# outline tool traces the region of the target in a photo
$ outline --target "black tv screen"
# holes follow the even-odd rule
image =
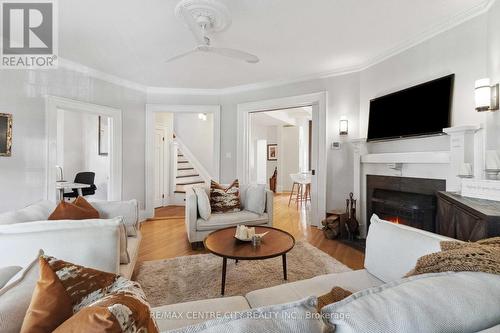
[[[371,100],[370,104],[368,134],[368,141],[399,138],[428,135],[442,134],[443,128],[450,127],[450,119],[453,94],[454,74],[422,84],[378,98]]]

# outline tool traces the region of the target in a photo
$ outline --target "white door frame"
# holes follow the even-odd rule
[[[163,181],[161,185],[162,187],[162,196],[160,206],[165,206],[168,202],[168,193],[164,193],[169,190],[169,181],[170,169],[171,167],[169,162],[170,160],[169,148],[168,140],[166,141],[168,131],[165,126],[155,125],[155,131],[158,130],[162,131],[163,141],[162,145],[163,151],[162,157],[163,157],[162,165],[163,165],[162,175]],[[153,206],[158,206],[155,201]]]
[[[47,155],[46,164],[45,191],[45,198],[49,200],[56,201],[56,191],[55,186],[57,178],[57,172],[55,167],[58,161],[57,150],[57,115],[59,109],[71,111],[91,113],[91,114],[107,116],[111,119],[109,156],[110,160],[108,201],[118,201],[122,199],[122,110],[106,106],[95,104],[54,96],[46,96],[45,106],[46,118],[46,151]]]
[[[309,94],[238,104],[237,107],[238,113],[237,134],[237,176],[241,183],[247,184],[249,180],[249,135],[250,113],[300,107],[313,106],[313,126],[316,126],[313,132],[312,141],[312,169],[315,169],[316,174],[313,178],[312,194],[311,192],[313,206],[311,208],[312,217],[311,224],[319,227],[321,220],[326,216],[326,191],[327,157],[328,148],[326,128],[327,130],[327,102],[328,96],[327,91]]]
[[[220,139],[220,105],[178,105],[156,104],[146,104],[146,108],[145,155],[145,199],[145,204],[146,218],[152,218],[154,215],[154,145],[155,113],[165,112],[170,113],[212,113],[214,118],[214,167],[215,173],[213,176],[217,182],[220,176],[220,148],[221,144]]]

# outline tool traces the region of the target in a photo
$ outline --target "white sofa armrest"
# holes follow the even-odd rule
[[[123,222],[127,229],[127,236],[136,236],[139,229],[139,217],[138,204],[137,200],[133,199],[126,201],[111,201],[91,200],[90,202],[93,207],[99,212],[100,218],[107,219],[114,218],[119,216],[123,217]]]
[[[411,227],[382,220],[375,213],[371,218],[366,243],[366,249],[364,265],[368,272],[385,282],[389,282],[401,278],[413,268],[420,257],[427,254],[440,251],[440,242],[447,240],[455,240],[450,238]]]
[[[32,259],[39,249],[43,249],[46,254],[66,261],[104,271],[118,273],[120,264],[120,252],[119,219],[105,223],[103,221],[93,220],[71,221],[76,225],[72,227],[63,224],[58,230],[55,226],[42,230],[49,223],[55,225],[60,221],[46,221],[23,223],[21,228],[17,231],[11,228],[0,231],[0,267],[15,265],[26,266]],[[29,225],[33,226],[30,231]]]
[[[196,230],[196,226],[198,215],[197,196],[192,188],[188,188],[186,191],[185,208],[185,224],[189,242],[192,243],[195,238]]]
[[[265,211],[268,215],[269,220],[268,224],[269,226],[273,226],[273,222],[274,202],[274,194],[272,191],[268,190],[266,190],[266,209]]]

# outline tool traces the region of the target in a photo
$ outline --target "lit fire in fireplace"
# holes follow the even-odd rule
[[[406,220],[401,218],[397,216],[387,216],[389,217],[384,217],[385,220],[393,223],[406,225],[409,223]]]

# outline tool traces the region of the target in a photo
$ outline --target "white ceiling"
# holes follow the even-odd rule
[[[479,11],[490,0],[222,0],[231,12],[232,24],[227,30],[215,36],[212,41],[212,45],[241,49],[258,55],[261,60],[259,64],[250,64],[209,54],[194,54],[167,65],[164,60],[181,52],[187,51],[195,46],[192,35],[182,22],[175,17],[174,10],[177,0],[59,0],[59,55],[63,58],[149,87],[162,87],[216,89],[279,80],[288,80],[319,73],[341,71],[365,65],[383,56],[392,50],[403,47],[450,22]]]

